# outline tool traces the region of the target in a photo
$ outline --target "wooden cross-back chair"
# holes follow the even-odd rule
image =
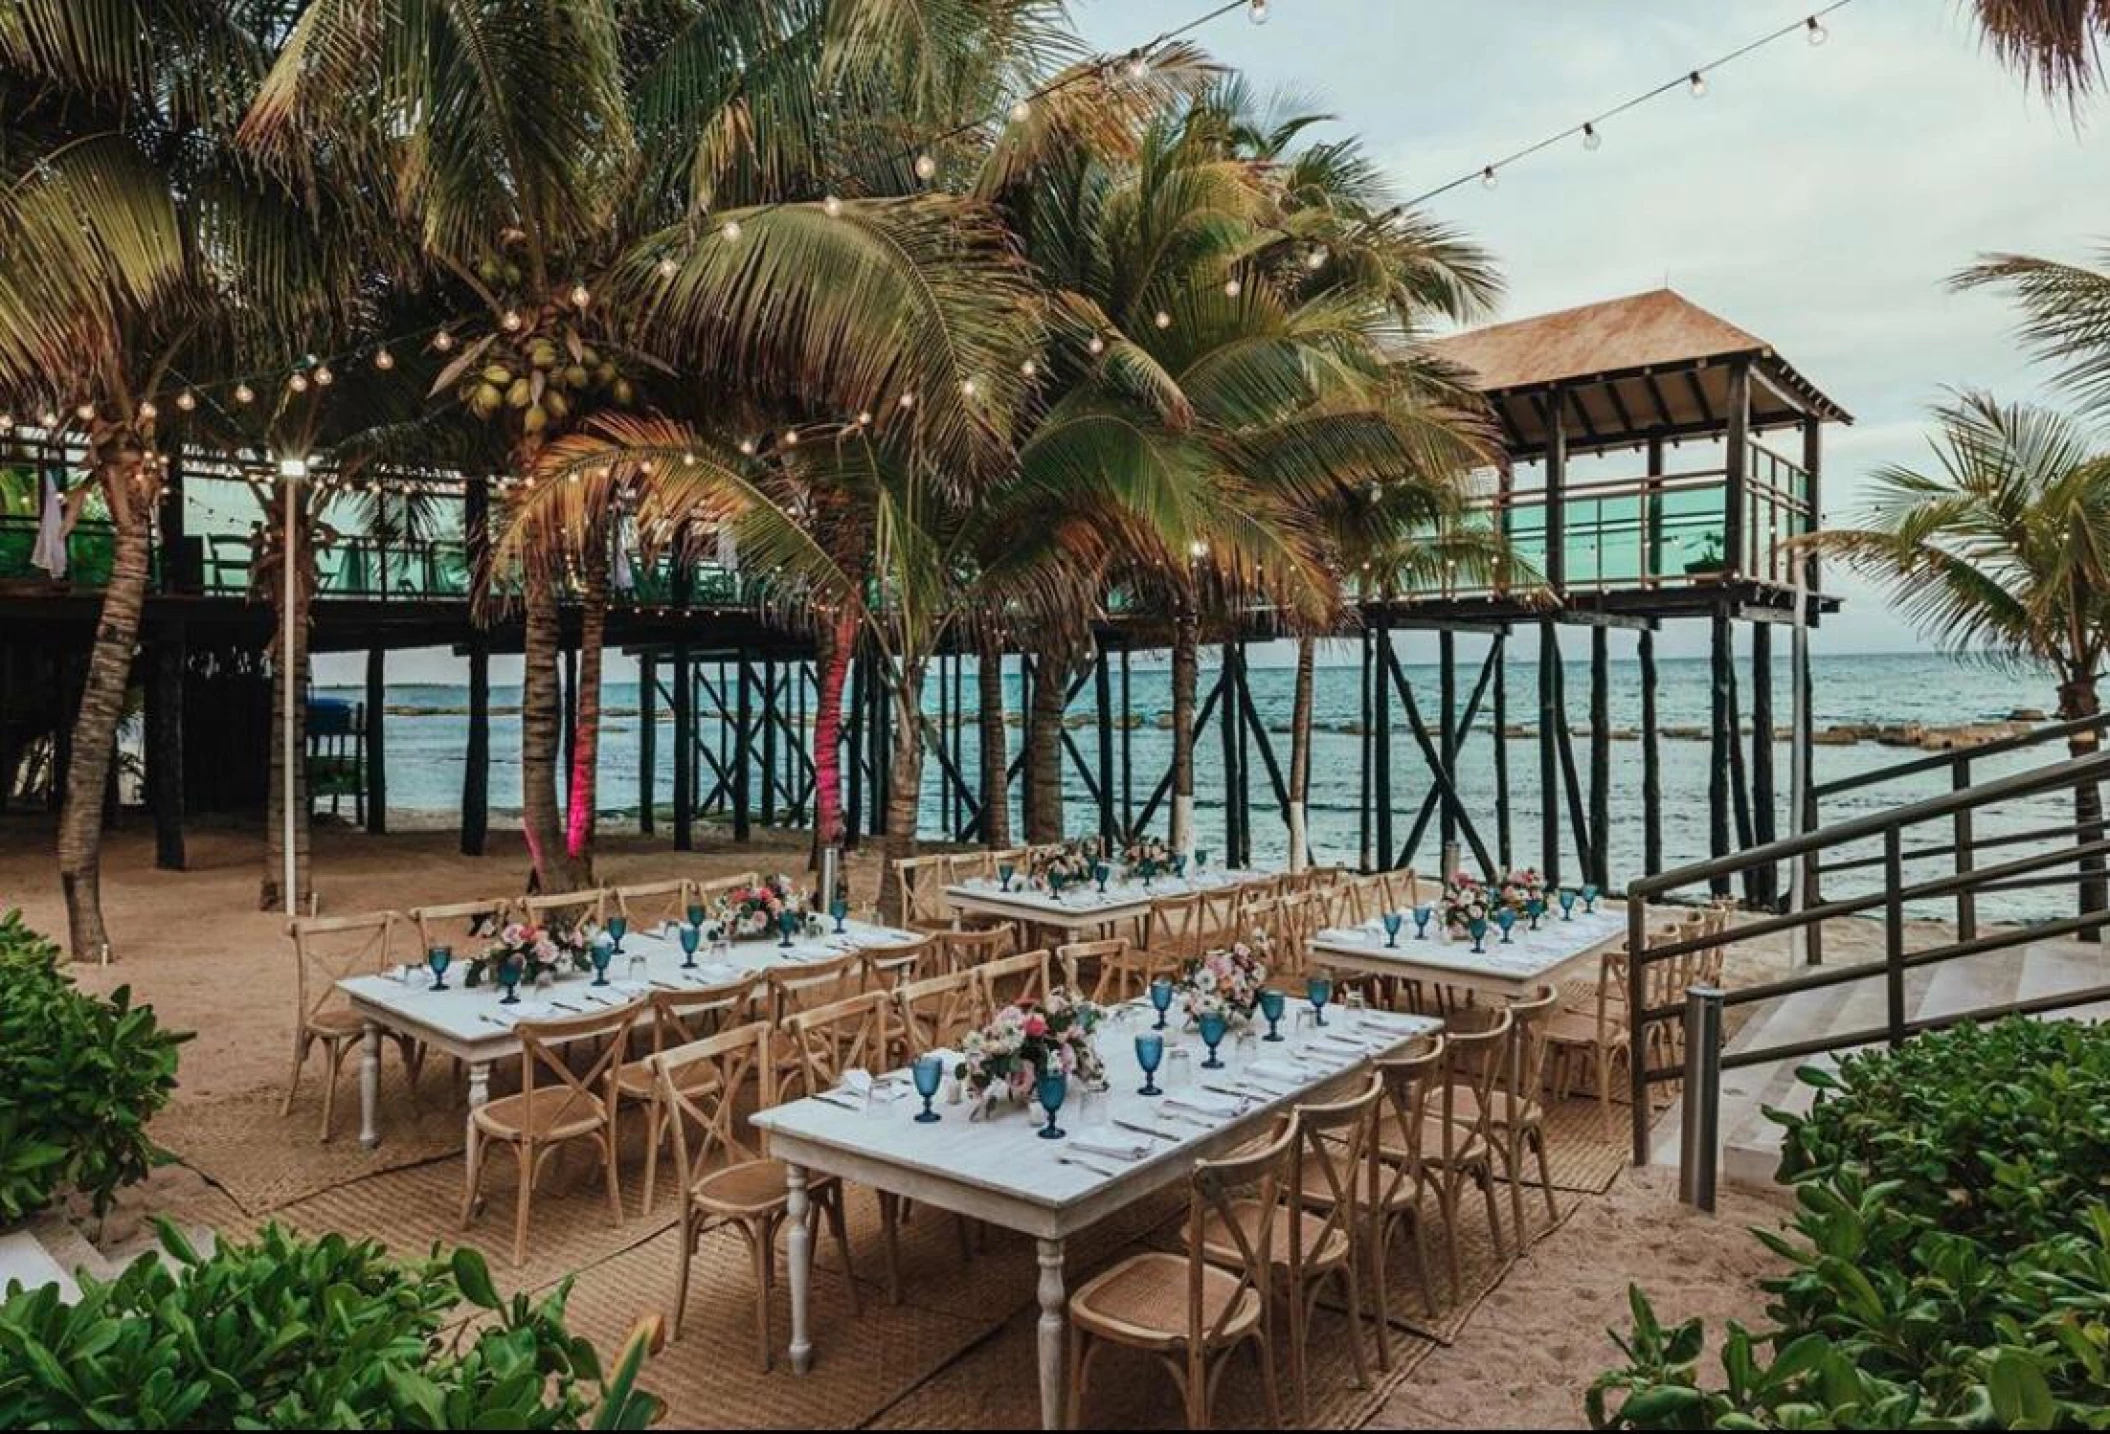
[[[600,1152],[613,1222],[622,1223],[616,1144],[616,1071],[639,1009],[632,1006],[553,1021],[519,1023],[514,1030],[522,1046],[520,1092],[472,1109],[469,1120],[466,1182],[460,1222],[467,1229],[481,1203],[480,1186],[486,1145],[495,1141],[513,1147],[520,1168],[512,1260],[517,1267],[524,1257],[534,1187],[548,1158],[575,1140],[591,1140]],[[599,1050],[583,1072],[576,1071],[568,1056],[577,1044]]]
[[[666,1141],[668,1109],[660,1098],[658,1070],[651,1057],[671,1049],[691,1044],[747,1019],[754,1003],[754,980],[744,975],[716,986],[651,990],[644,1034],[650,1049],[644,1057],[626,1061],[615,1074],[618,1102],[646,1104],[648,1112],[645,1181],[641,1213],[650,1215],[656,1195],[659,1150]],[[698,1067],[698,1075],[709,1074],[709,1065]]]
[[[597,926],[604,924],[608,909],[609,893],[603,890],[589,890],[533,895],[520,898],[519,909],[524,919],[537,926],[560,931],[577,932],[589,922]]]
[[[296,1010],[291,1072],[280,1115],[290,1116],[309,1055],[320,1045],[325,1062],[320,1140],[327,1142],[333,1134],[335,1095],[344,1064],[363,1039],[364,1024],[337,983],[352,977],[385,974],[395,963],[395,933],[402,916],[390,910],[356,915],[296,918],[288,923],[296,964]],[[423,1047],[407,1034],[385,1031],[401,1051],[413,1094],[422,1065]]]
[[[1241,1200],[1272,1210],[1281,1198],[1298,1129],[1293,1115],[1259,1147],[1222,1159],[1196,1161],[1190,1180],[1184,1252],[1149,1251],[1128,1257],[1075,1291],[1067,1304],[1071,1332],[1067,1406],[1074,1424],[1082,1410],[1094,1361],[1108,1343],[1135,1349],[1157,1357],[1182,1395],[1188,1428],[1207,1429],[1221,1374],[1246,1343],[1256,1344],[1266,1405],[1266,1427],[1281,1427],[1281,1415],[1269,1328],[1269,1295],[1276,1252],[1276,1221],[1264,1220],[1248,1231],[1234,1214]],[[1206,1257],[1206,1233],[1213,1227],[1223,1230],[1235,1259],[1217,1262]]]
[[[1182,958],[1161,956],[1156,952],[1139,948],[1124,936],[1066,944],[1057,949],[1057,957],[1078,985],[1094,1003],[1109,1004],[1140,998],[1157,977],[1176,978],[1183,964]]]
[[[889,1059],[889,1066],[901,1066],[934,1049],[955,1047],[963,1036],[983,1023],[983,986],[978,974],[972,969],[945,973],[897,986],[893,991],[896,1046]]]
[[[770,1295],[775,1285],[775,1241],[788,1213],[788,1190],[783,1163],[766,1157],[740,1115],[743,1091],[753,1084],[761,1110],[777,1104],[770,1025],[759,1021],[657,1053],[650,1060],[669,1127],[684,1210],[672,1338],[681,1339],[693,1258],[705,1233],[722,1226],[736,1230],[747,1245],[754,1266],[758,1360],[765,1373],[773,1366]],[[844,1218],[841,1183],[836,1177],[809,1176],[810,1219],[828,1223],[843,1263],[853,1314],[861,1313]]]
[[[1459,1200],[1468,1181],[1481,1189],[1493,1247],[1498,1260],[1505,1255],[1494,1183],[1493,1139],[1488,1116],[1508,1043],[1511,1016],[1505,1008],[1481,1030],[1447,1029],[1438,1083],[1420,1135],[1418,1157],[1434,1191],[1443,1220],[1451,1297],[1454,1304],[1459,1299],[1462,1279],[1459,1231]],[[1398,1153],[1391,1143],[1404,1137],[1388,1123],[1380,1127],[1380,1141],[1388,1144],[1387,1157]]]
[[[1059,974],[1049,951],[1038,949],[986,963],[975,969],[983,991],[983,1013],[986,1020],[1003,1007],[1029,1001],[1044,1002],[1058,980],[1071,985],[1066,972]]]
[[[516,908],[514,901],[502,898],[426,905],[411,909],[405,915],[416,927],[419,945],[418,958],[434,947],[445,946],[456,951],[483,942],[493,928],[512,919]]]
[[[852,951],[820,961],[772,967],[765,972],[769,1016],[780,1023],[796,1013],[864,993],[865,986],[865,965],[861,952]]]
[[[893,862],[891,878],[895,885],[901,924],[911,930],[931,932],[948,929],[952,922],[943,896],[952,859],[951,854],[934,854]]]
[[[1428,1124],[1430,1091],[1441,1078],[1445,1038],[1439,1033],[1406,1054],[1376,1062],[1385,1092],[1366,1151],[1367,1178],[1361,1190],[1368,1267],[1372,1272],[1379,1368],[1390,1370],[1388,1278],[1390,1249],[1403,1228],[1409,1236],[1413,1275],[1429,1318],[1436,1318],[1437,1309],[1429,1276],[1428,1237],[1421,1204],[1428,1176],[1420,1155]],[[1389,1145],[1382,1132],[1397,1133]],[[1315,1198],[1307,1185],[1304,1197]]]
[[[691,880],[690,885],[696,901],[707,906],[715,898],[735,889],[758,886],[761,882],[760,872],[746,871],[713,878]]]
[[[1157,960],[1184,962],[1198,957],[1206,947],[1206,934],[1204,926],[1204,893],[1194,893],[1159,897],[1151,903],[1142,944]]]
[[[685,921],[687,908],[693,898],[694,886],[688,879],[673,879],[614,887],[612,891],[615,911],[623,915],[632,929],[642,932],[657,932],[670,922]]]
[[[1254,1200],[1233,1200],[1227,1214],[1214,1215],[1204,1223],[1202,1249],[1207,1258],[1234,1271],[1242,1265],[1243,1249],[1265,1226],[1272,1226],[1271,1267],[1281,1275],[1288,1315],[1291,1382],[1297,1398],[1299,1423],[1309,1425],[1306,1356],[1308,1328],[1321,1294],[1329,1282],[1342,1286],[1348,1313],[1347,1337],[1360,1388],[1370,1383],[1362,1346],[1361,1283],[1357,1266],[1358,1242],[1364,1238],[1358,1180],[1362,1178],[1385,1082],[1373,1071],[1358,1090],[1338,1100],[1298,1105],[1294,1126],[1296,1134],[1281,1202],[1270,1206]],[[1246,1240],[1234,1239],[1233,1221]]]
[[[1542,986],[1532,997],[1508,1003],[1509,1032],[1487,1111],[1487,1132],[1510,1193],[1518,1249],[1527,1244],[1523,1200],[1526,1155],[1535,1154],[1550,1227],[1557,1217],[1547,1151],[1543,1089],[1550,1023],[1558,1011],[1560,995],[1556,987]],[[1465,1107],[1469,1092],[1460,1091],[1454,1096],[1454,1112],[1461,1120],[1472,1113]]]
[[[1372,874],[1379,886],[1387,910],[1409,911],[1419,902],[1420,886],[1418,876],[1413,868],[1383,869]]]
[[[1245,894],[1239,887],[1224,887],[1202,891],[1198,917],[1203,944],[1208,947],[1222,946],[1243,938],[1238,935],[1239,915],[1245,903]]]
[[[862,947],[859,952],[863,965],[863,989],[868,992],[891,993],[939,970],[936,936],[925,935],[916,940]],[[888,1028],[884,1048],[888,1053],[903,1048],[907,1042],[906,1033],[899,1028],[899,1011],[890,1004],[884,1018]]]
[[[985,928],[950,930],[936,934],[937,970],[949,972],[968,971],[989,961],[1014,953],[1018,947],[1017,930],[1008,922]]]

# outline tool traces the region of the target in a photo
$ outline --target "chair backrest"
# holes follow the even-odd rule
[[[990,928],[954,930],[936,933],[937,970],[951,972],[967,971],[997,958],[1014,953],[1017,946],[1017,935],[1014,927],[1005,923]]]
[[[895,987],[892,994],[898,1018],[896,1030],[902,1042],[898,1063],[904,1063],[932,1049],[955,1046],[963,1035],[981,1024],[984,998],[983,984],[976,971],[970,969],[937,975]]]
[[[521,898],[519,907],[524,919],[538,926],[560,931],[578,932],[588,921],[598,926],[606,920],[609,893],[597,889],[536,895]]]
[[[761,1142],[751,1139],[740,1117],[744,1089],[751,1078],[758,1083],[756,1109],[765,1109],[777,1103],[775,1072],[770,1056],[771,1029],[766,1022],[754,1022],[657,1053],[651,1058],[662,1107],[668,1114],[679,1184],[686,1194],[705,1170],[719,1163],[734,1164],[759,1158]]]
[[[852,951],[823,961],[773,967],[766,974],[771,1015],[780,1021],[800,1012],[862,994],[865,988],[865,964],[861,952]]]
[[[892,865],[892,879],[896,886],[902,923],[913,927],[933,928],[945,925],[949,920],[943,893],[953,857],[948,852],[895,861]]]
[[[1383,870],[1372,874],[1378,885],[1385,910],[1409,911],[1419,901],[1419,880],[1413,868]]]
[[[407,911],[406,916],[417,928],[420,957],[435,946],[448,946],[458,950],[468,943],[486,940],[496,928],[511,918],[514,908],[513,900],[499,898],[421,906]]]
[[[1126,1000],[1138,995],[1147,984],[1131,942],[1125,936],[1063,944],[1055,954],[1082,989],[1089,988],[1091,1001],[1101,1003]]]
[[[514,1030],[522,1045],[521,1092],[524,1106],[533,1111],[538,1076],[548,1076],[542,1086],[566,1092],[553,1114],[538,1117],[538,1125],[555,1124],[584,1115],[600,1100],[609,1114],[615,1109],[615,1069],[625,1056],[630,1032],[641,1013],[641,1005],[635,1004],[558,1020],[519,1023]],[[569,1055],[575,1045],[601,1042],[583,1073],[576,1069]]]
[[[757,886],[761,881],[760,873],[754,870],[706,879],[691,879],[690,884],[693,900],[697,903],[708,907],[714,899],[736,889]]]
[[[1188,960],[1200,955],[1204,945],[1203,912],[1203,893],[1162,896],[1151,902],[1143,943],[1153,957],[1168,960]]]
[[[1297,1138],[1292,1159],[1289,1205],[1295,1211],[1313,1197],[1319,1196],[1321,1228],[1310,1238],[1293,1239],[1288,1256],[1293,1288],[1298,1287],[1305,1252],[1331,1242],[1336,1234],[1350,1240],[1359,1235],[1362,1187],[1360,1182],[1375,1136],[1375,1125],[1387,1085],[1382,1075],[1374,1070],[1360,1089],[1341,1099],[1296,1106]]]
[[[652,1052],[659,1053],[696,1042],[748,1016],[754,1001],[754,983],[752,977],[743,976],[715,986],[651,991],[650,998]]]
[[[860,949],[864,972],[864,987],[868,990],[891,990],[906,982],[914,981],[937,970],[937,940],[927,935],[911,941],[867,946]]]
[[[1219,1344],[1250,1290],[1264,1302],[1270,1299],[1275,1219],[1241,1219],[1240,1202],[1250,1201],[1264,1211],[1272,1211],[1283,1196],[1298,1135],[1298,1120],[1291,1114],[1266,1141],[1225,1158],[1197,1161],[1190,1180],[1190,1205],[1187,1226],[1188,1281],[1186,1326],[1190,1380],[1201,1376],[1203,1359],[1210,1348]],[[1204,1238],[1212,1233],[1235,1249],[1238,1291],[1220,1306],[1215,1321],[1205,1322],[1204,1292],[1208,1273]]]
[[[1256,935],[1265,937],[1272,946],[1281,947],[1282,898],[1271,893],[1263,895],[1248,894],[1239,907],[1235,923],[1240,939],[1252,940]]]
[[[1467,1031],[1454,1026],[1447,1028],[1443,1051],[1444,1061],[1438,1114],[1441,1118],[1429,1124],[1441,1132],[1440,1150],[1425,1153],[1451,1162],[1474,1140],[1490,1142],[1495,1086],[1502,1073],[1513,1019],[1505,1008],[1482,1029]],[[1471,1110],[1461,1116],[1457,1096],[1462,1091],[1471,1095]]]
[[[667,922],[684,920],[693,892],[693,884],[685,878],[616,887],[612,890],[615,906],[635,930],[646,931],[658,930]]]
[[[982,987],[984,1016],[990,1016],[1003,1007],[1026,1001],[1043,1002],[1051,990],[1052,968],[1050,953],[1044,948],[991,961],[975,968]]]
[[[890,993],[875,991],[816,1007],[785,1018],[782,1024],[797,1054],[799,1089],[807,1096],[836,1087],[849,1069],[861,1068],[875,1073],[886,1066]]]
[[[395,928],[403,918],[396,912],[386,910],[356,915],[296,918],[287,923],[296,953],[298,1018],[304,1029],[317,1015],[344,1000],[336,983],[350,977],[381,974],[392,964]]]
[[[1398,1135],[1388,1155],[1385,1141],[1374,1141],[1367,1155],[1370,1171],[1367,1189],[1379,1210],[1411,1209],[1418,1213],[1424,1174],[1422,1150],[1431,1087],[1439,1084],[1445,1056],[1446,1037],[1438,1033],[1405,1055],[1378,1060],[1375,1067],[1384,1084],[1382,1126]]]
[[[1542,985],[1533,996],[1509,1003],[1508,1012],[1511,1018],[1509,1047],[1499,1085],[1518,1106],[1537,1100],[1541,1089],[1548,1046],[1548,1024],[1559,1008],[1561,994],[1556,987]]]
[[[1245,902],[1245,893],[1238,887],[1224,887],[1202,891],[1198,918],[1201,929],[1201,939],[1205,946],[1218,946],[1241,938],[1237,932],[1240,912]]]

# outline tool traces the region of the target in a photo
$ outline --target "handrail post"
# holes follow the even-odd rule
[[[1889,1043],[1894,1050],[1905,1040],[1906,1005],[1904,956],[1905,952],[1901,828],[1894,823],[1884,831],[1884,866],[1886,881],[1885,922],[1885,970]]]
[[[1975,863],[1972,807],[1958,807],[1953,819],[1953,839],[1955,847],[1955,872],[1959,877],[1973,871]],[[1956,896],[1956,922],[1959,940],[1970,940],[1976,936],[1975,893],[1966,885],[1959,887]],[[1971,783],[1971,763],[1969,753],[1960,753],[1952,765],[1952,789],[1959,792],[1967,790]]]
[[[1680,1167],[1680,1201],[1709,1214],[1715,1211],[1718,1160],[1720,1149],[1720,1088],[1722,1043],[1723,991],[1717,987],[1697,986],[1687,989],[1684,1013],[1684,1079]]]
[[[1646,900],[1630,886],[1627,903],[1627,998],[1633,1165],[1646,1166],[1650,1157],[1650,1110],[1648,1090],[1647,1034],[1645,1014]]]

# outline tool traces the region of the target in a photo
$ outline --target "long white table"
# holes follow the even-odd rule
[[[1425,937],[1416,937],[1410,917],[1390,947],[1380,923],[1320,930],[1308,944],[1312,963],[1339,972],[1405,979],[1470,990],[1503,999],[1524,999],[1542,985],[1560,979],[1610,941],[1626,937],[1626,911],[1599,902],[1599,910],[1586,914],[1578,904],[1572,919],[1564,919],[1556,905],[1533,932],[1519,921],[1506,944],[1492,924],[1482,943],[1485,951],[1475,955],[1470,937],[1443,934],[1434,919]]]
[[[1313,1091],[1442,1026],[1435,1019],[1384,1012],[1365,1012],[1349,1027],[1336,1007],[1323,1031],[1298,1031],[1286,1017],[1284,1043],[1257,1042],[1249,1065],[1240,1059],[1231,1040],[1221,1047],[1228,1069],[1204,1072],[1199,1038],[1167,1030],[1167,1051],[1184,1044],[1196,1068],[1190,1085],[1145,1098],[1132,1040],[1155,1020],[1146,1005],[1133,1005],[1127,1023],[1106,1022],[1097,1035],[1111,1089],[1103,1096],[1106,1124],[1070,1100],[1060,1121],[1069,1139],[1041,1140],[1039,1109],[1003,1107],[984,1120],[969,1122],[967,1104],[940,1104],[938,1123],[915,1123],[922,1102],[911,1095],[856,1110],[814,1096],[761,1112],[754,1119],[787,1171],[792,1366],[804,1374],[815,1355],[808,1315],[812,1263],[808,1186],[814,1176],[831,1176],[1023,1233],[1037,1241],[1040,1395],[1045,1428],[1062,1428],[1066,1299],[1064,1264],[1066,1239],[1121,1209],[1188,1179],[1197,1158],[1220,1154],[1253,1139],[1273,1117]],[[1235,1087],[1250,1094],[1235,1110],[1166,1118],[1175,1098],[1227,1102],[1207,1085]],[[1133,1160],[1087,1152],[1077,1142],[1133,1144],[1140,1152]],[[1162,1127],[1165,1138],[1132,1132],[1122,1122]],[[1090,1165],[1058,1163],[1065,1154]],[[1282,1061],[1303,1063],[1285,1074]]]
[[[1161,876],[1147,884],[1133,880],[1111,880],[1103,893],[1092,881],[1067,888],[1059,897],[1047,890],[1032,888],[1023,872],[1014,876],[1009,891],[995,878],[978,878],[943,888],[945,903],[956,913],[992,917],[1060,930],[1075,939],[1142,916],[1157,899],[1230,889],[1270,879],[1273,874],[1252,869],[1209,869],[1183,877]]]
[[[568,972],[540,991],[522,987],[518,1006],[502,1006],[502,990],[489,980],[473,990],[464,986],[468,963],[481,944],[477,938],[461,938],[443,990],[434,990],[431,972],[420,965],[404,980],[392,975],[359,976],[338,982],[364,1024],[361,1069],[361,1142],[370,1149],[379,1142],[378,1097],[382,1032],[399,1032],[464,1063],[468,1070],[470,1108],[486,1103],[493,1064],[519,1055],[522,1047],[510,1024],[517,1019],[565,1019],[589,1011],[644,1002],[652,989],[697,989],[752,975],[759,983],[770,969],[823,960],[858,948],[914,939],[911,933],[850,921],[839,936],[828,921],[828,933],[818,938],[799,936],[787,949],[771,938],[734,942],[726,959],[713,964],[707,943],[697,954],[698,969],[682,970],[684,956],[676,940],[659,932],[632,930],[609,968],[609,987],[593,987],[591,974]],[[644,970],[636,981],[629,978],[632,955],[644,957]]]

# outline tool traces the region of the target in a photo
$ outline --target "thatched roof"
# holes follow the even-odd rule
[[[1628,445],[1656,437],[1701,437],[1722,427],[1733,361],[1751,361],[1751,425],[1755,431],[1797,423],[1810,414],[1826,420],[1851,421],[1849,414],[1798,374],[1766,341],[1694,304],[1668,288],[1451,335],[1431,343],[1435,354],[1468,372],[1494,405],[1516,457],[1532,457],[1545,446],[1552,398],[1559,392],[1570,448],[1591,449]]]

